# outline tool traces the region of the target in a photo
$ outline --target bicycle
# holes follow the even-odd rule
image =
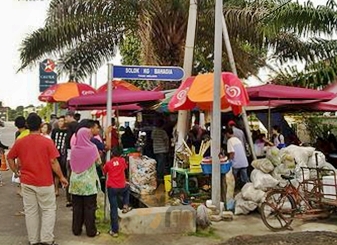
[[[303,181],[299,183],[299,187],[295,187],[291,181],[294,179],[294,173],[289,176],[281,175],[282,178],[288,181],[287,185],[282,188],[274,188],[268,191],[265,200],[261,205],[260,210],[262,221],[271,231],[279,231],[288,229],[292,230],[291,225],[295,217],[300,218],[327,218],[331,213],[332,209],[337,206],[337,201],[336,202],[331,199],[324,198],[322,178],[322,171],[327,171],[317,168],[311,168],[301,167],[302,173]],[[305,180],[305,171],[316,171],[317,176],[313,179],[309,179]],[[328,185],[331,186],[337,186],[335,176],[335,185]],[[337,198],[337,194],[334,196]]]

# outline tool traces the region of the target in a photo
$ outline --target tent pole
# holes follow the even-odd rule
[[[107,127],[111,126],[112,110],[112,85],[111,81],[113,80],[113,66],[112,64],[108,64],[108,73],[107,84],[108,82],[107,91],[107,102],[106,109],[107,107],[106,120],[106,127]],[[107,192],[106,190],[104,197],[104,219],[106,222],[109,218],[109,202],[107,196]],[[108,150],[106,154],[106,161],[109,161],[110,159],[110,152],[112,151]],[[106,189],[107,191],[107,186]]]
[[[223,12],[222,13],[222,31],[225,44],[229,60],[230,65],[233,73],[237,76],[237,71],[234,58],[233,52],[232,50],[230,41],[227,27]],[[242,117],[247,137],[252,156],[254,160],[257,159],[255,152],[252,138],[251,133],[249,126],[247,115],[246,111],[245,106],[242,106]]]
[[[197,1],[193,0],[190,0],[189,10],[189,14],[187,30],[185,45],[185,50],[183,68],[185,72],[185,77],[182,79],[184,80],[192,75],[193,58],[195,38],[196,23],[197,15]],[[175,144],[175,151],[176,153],[183,144],[183,140],[185,137],[189,128],[189,119],[190,113],[186,110],[179,110],[178,113],[177,130],[178,134],[178,138]]]
[[[270,108],[271,104],[269,99],[268,108],[268,116],[267,114],[268,118],[268,132],[267,136],[268,134],[268,138],[270,141],[271,137],[271,106]]]

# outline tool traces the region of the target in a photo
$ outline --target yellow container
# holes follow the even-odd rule
[[[166,192],[169,192],[172,188],[171,179],[171,175],[165,175],[164,178],[164,187]]]
[[[204,156],[198,155],[192,155],[189,157],[189,161],[190,165],[200,165],[202,161],[203,157]]]

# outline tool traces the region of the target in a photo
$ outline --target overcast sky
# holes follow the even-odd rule
[[[18,50],[21,42],[25,36],[38,28],[43,26],[46,15],[46,11],[50,0],[0,0],[0,15],[1,31],[3,34],[1,37],[0,54],[1,76],[3,80],[1,81],[0,98],[4,105],[14,108],[20,105],[28,106],[29,104],[37,105],[42,103],[38,101],[39,89],[39,75],[38,66],[34,67],[30,70],[28,69],[23,72],[15,73],[19,66],[19,54]],[[98,86],[106,82],[107,74],[107,69],[104,65],[98,72]],[[317,4],[323,4],[326,0],[312,0]],[[114,64],[119,64],[120,57],[116,57],[113,61]],[[60,82],[65,82],[65,79],[57,81]]]

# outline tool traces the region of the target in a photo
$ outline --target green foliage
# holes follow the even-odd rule
[[[189,0],[144,0],[140,1],[130,0],[79,0],[75,1],[57,0],[51,0],[47,15],[45,26],[28,35],[22,43],[20,50],[21,65],[20,70],[35,64],[48,55],[58,56],[58,73],[72,74],[79,78],[84,78],[97,70],[101,65],[110,60],[115,56],[117,48],[120,48],[124,64],[171,65],[183,66],[183,61],[189,6]],[[320,86],[332,81],[336,78],[336,42],[330,37],[337,29],[337,21],[336,4],[334,0],[329,0],[326,5],[314,7],[310,1],[303,4],[286,0],[236,0],[224,1],[224,14],[227,25],[238,72],[240,77],[245,77],[257,74],[260,67],[268,66],[268,59],[272,59],[283,64],[290,61],[297,61],[306,62],[306,68],[301,74],[295,69],[282,71],[276,81],[282,81],[314,87]],[[198,12],[193,73],[211,71],[213,67],[214,33],[214,1],[208,0],[197,0]],[[223,70],[230,70],[228,58],[224,49],[223,56]],[[154,87],[155,83],[138,81],[136,84],[149,89]],[[166,88],[173,83],[161,83]],[[327,38],[309,38],[313,36],[324,36]],[[267,51],[272,51],[271,55],[267,57]]]
[[[311,142],[316,142],[316,139],[320,137],[320,138],[327,139],[328,137],[328,132],[330,132],[336,135],[337,132],[336,127],[337,126],[335,122],[337,118],[333,117],[325,117],[320,113],[316,113],[318,114],[303,115],[303,121],[302,121],[306,127],[307,131],[310,136]]]
[[[211,227],[209,227],[205,229],[197,228],[197,231],[194,233],[188,233],[189,236],[204,237],[216,239],[218,240],[222,238],[221,237],[215,233],[215,229]]]
[[[42,119],[46,119],[45,118],[49,120],[51,113],[52,115],[54,105],[51,103],[47,103],[46,105],[41,108],[38,112],[38,114]]]

